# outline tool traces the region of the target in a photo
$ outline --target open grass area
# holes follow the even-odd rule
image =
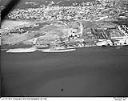
[[[8,29],[12,29],[16,27],[28,24],[31,24],[33,22],[25,21],[16,21],[10,20],[6,20],[2,23],[1,28],[3,29],[7,28]]]

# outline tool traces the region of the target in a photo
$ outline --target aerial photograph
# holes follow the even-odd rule
[[[1,63],[1,96],[16,97],[21,96],[23,97],[30,96],[40,97],[38,96],[51,97],[97,97],[128,96],[128,28],[128,0],[0,0],[1,24],[0,31]]]

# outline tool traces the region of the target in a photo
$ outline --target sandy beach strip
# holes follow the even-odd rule
[[[5,52],[15,53],[19,53],[28,52],[32,52],[36,51],[36,48],[34,47],[30,47],[32,48],[22,48],[10,49]]]
[[[44,52],[66,52],[75,51],[77,49],[60,49],[62,50],[56,49],[38,49],[39,51]]]
[[[10,49],[5,52],[16,53],[22,53],[29,52],[33,52],[37,50],[43,52],[64,52],[75,51],[77,49],[60,49],[62,50],[56,49],[37,49],[36,47],[33,47],[29,48],[22,48]]]

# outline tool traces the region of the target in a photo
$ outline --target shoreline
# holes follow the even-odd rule
[[[7,53],[30,53],[30,52],[35,52],[35,51],[46,52],[48,53],[48,52],[72,52],[72,51],[76,51],[77,49],[81,49],[81,48],[93,48],[93,47],[79,47],[79,48],[67,48],[67,49],[52,49],[52,48],[47,48],[47,49],[39,49],[35,47],[30,47],[30,48],[14,48],[14,49],[1,49],[1,51],[6,51]],[[121,47],[128,47],[127,45],[126,46],[110,46],[111,48],[114,48],[114,49],[121,49]],[[107,48],[107,47],[97,47],[97,48]],[[109,47],[108,47],[109,48]]]
[[[64,52],[75,51],[77,49],[73,48],[75,49],[37,49],[36,47],[33,47],[29,48],[22,48],[10,49],[5,52],[10,53],[20,53],[33,52],[37,51],[46,52]]]

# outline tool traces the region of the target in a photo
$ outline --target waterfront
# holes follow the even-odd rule
[[[127,64],[128,56],[128,25],[127,27],[128,10],[127,6],[128,4],[128,0],[52,0],[30,0],[22,0],[7,16],[5,21],[2,20],[2,26],[0,30],[1,46],[1,70],[2,96],[59,96],[124,96],[128,96],[128,62]],[[0,9],[4,9],[4,5],[0,6]],[[2,2],[6,4],[6,0]]]
[[[128,96],[128,78],[127,80],[128,74],[128,62],[127,64],[128,56],[128,47],[123,47],[115,49],[114,47],[107,47],[103,48],[99,47],[92,47],[88,48],[82,48],[78,49],[75,51],[63,53],[46,53],[35,51],[37,52],[29,53],[22,53],[18,54],[8,53],[2,51],[1,53],[1,57],[2,83],[2,95],[5,96]]]

